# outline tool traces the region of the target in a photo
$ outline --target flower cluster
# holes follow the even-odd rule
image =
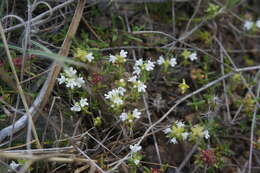
[[[171,128],[167,128],[163,131],[166,135],[167,133],[167,137],[170,138],[170,143],[176,144],[178,143],[177,140],[186,140],[188,137],[189,133],[187,131],[186,133],[185,125],[184,123],[180,121],[176,121],[175,124],[173,124]]]
[[[191,128],[191,132],[190,136],[191,140],[195,140],[199,138],[203,138],[204,137],[205,139],[209,139],[210,138],[209,131],[207,130],[202,126],[198,124],[192,127]]]
[[[135,120],[133,119],[139,119],[141,114],[141,113],[138,109],[134,109],[131,114],[131,112],[126,113],[126,112],[121,113],[121,115],[119,117],[121,121],[126,122],[130,124]]]
[[[216,162],[216,155],[214,151],[215,150],[209,149],[204,149],[206,150],[201,150],[200,153],[200,157],[204,163],[210,166],[214,165]]]
[[[248,31],[255,27],[260,28],[260,19],[258,20],[254,23],[254,22],[250,20],[246,20],[244,23],[243,28],[247,31]]]
[[[124,101],[124,97],[123,99],[124,94],[126,91],[126,89],[122,87],[119,87],[110,91],[106,94],[104,95],[106,99],[107,99],[111,102],[111,106],[112,108],[121,106],[122,104],[123,106]]]
[[[79,48],[77,48],[74,54],[74,57],[84,62],[89,61],[87,62],[92,62],[94,59],[93,53],[92,52],[88,52]]]
[[[139,165],[141,158],[142,160],[142,154],[141,156],[138,152],[143,148],[139,145],[137,144],[133,145],[129,145],[131,146],[129,147],[131,151],[131,158],[129,159],[130,163],[133,163],[135,165]]]
[[[79,102],[75,102],[73,106],[71,107],[71,111],[78,112],[79,112],[87,106],[89,105],[88,102],[87,98],[81,98]]]
[[[121,50],[119,55],[110,55],[109,58],[109,62],[114,63],[112,64],[116,63],[120,63],[118,64],[123,63],[126,61],[126,60],[128,52],[127,52],[123,50]]]
[[[65,68],[64,73],[61,73],[60,78],[57,78],[57,79],[59,83],[60,84],[61,84],[65,83],[67,88],[74,89],[76,87],[80,88],[85,82],[83,78],[84,77],[77,76],[77,71],[71,67],[66,69]]]
[[[142,81],[138,80],[137,81],[137,76],[135,75],[131,77],[128,79],[128,83],[129,82],[133,83],[133,88],[136,88],[138,92],[145,92],[147,87]]]
[[[163,65],[167,67],[170,65],[171,67],[175,67],[177,63],[176,58],[166,59],[164,59],[164,57],[162,55],[158,57],[160,58],[157,60],[157,64],[159,65]]]
[[[189,59],[191,61],[197,60],[198,59],[197,54],[196,52],[191,52],[187,50],[184,50],[181,55],[186,59]]]
[[[166,135],[167,138],[170,138],[170,143],[177,144],[178,142],[178,140],[184,141],[188,139],[188,138],[191,140],[195,140],[199,138],[201,139],[202,138],[208,139],[210,136],[208,130],[205,130],[204,127],[200,126],[201,125],[196,125],[192,127],[191,128],[190,132],[185,128],[185,124],[181,121],[176,121],[172,126],[171,128],[167,128],[164,130],[163,131]]]
[[[148,71],[148,72],[153,70],[155,66],[155,63],[149,60],[146,62],[147,61],[143,61],[143,59],[140,59],[136,61],[134,66],[133,69],[134,69],[133,74],[140,75],[141,72],[144,71]]]

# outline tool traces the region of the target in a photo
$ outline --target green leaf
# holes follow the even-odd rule
[[[74,60],[64,56],[61,56],[57,54],[53,53],[48,49],[41,45],[35,42],[32,44],[34,44],[43,49],[45,50],[43,51],[39,50],[35,50],[31,49],[27,50],[27,53],[40,56],[41,57],[43,57],[54,60],[63,64],[64,63],[66,63],[79,66],[81,67],[85,67],[86,66],[85,64]],[[23,49],[19,47],[11,45],[8,45],[9,48],[12,49],[22,52],[23,52]],[[0,47],[3,47],[3,44],[0,43]]]

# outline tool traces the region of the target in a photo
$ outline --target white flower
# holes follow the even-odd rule
[[[61,74],[60,78],[57,78],[57,79],[60,85],[61,84],[62,84],[66,82],[66,77],[65,76]]]
[[[190,53],[189,58],[192,62],[193,61],[198,59],[197,54],[196,52],[191,54]]]
[[[62,76],[61,77],[57,79],[59,83],[60,84],[61,84],[65,83],[67,88],[74,89],[75,87],[79,87],[79,88],[83,86],[81,85],[85,83],[85,82],[83,78],[84,77],[78,77],[77,75],[77,71],[71,67],[64,70],[65,73],[60,75]]]
[[[177,138],[171,138],[170,143],[177,144],[178,143],[176,139]]]
[[[166,134],[167,134],[171,132],[171,128],[167,128],[162,131]]]
[[[117,59],[117,57],[113,55],[110,55],[109,58],[109,62],[115,63]]]
[[[117,91],[119,95],[123,96],[126,91],[126,89],[122,87],[120,87],[115,91]]]
[[[138,81],[134,84],[134,88],[137,88],[138,92],[145,92],[147,87],[144,83],[139,80],[140,81]]]
[[[81,107],[84,107],[90,105],[88,103],[88,99],[86,98],[81,98],[80,102],[79,103]]]
[[[246,20],[244,23],[244,29],[248,31],[249,30],[252,28],[254,23],[252,21]]]
[[[83,78],[84,77],[79,77],[77,78],[76,79],[76,86],[80,88],[85,82]]]
[[[150,61],[149,59],[148,62],[144,64],[144,66],[145,70],[150,71],[152,71],[153,70],[155,65],[154,66],[154,62]]]
[[[107,99],[111,99],[112,97],[111,91],[107,92],[109,93],[104,94],[104,97]]]
[[[123,50],[121,50],[119,56],[118,54],[116,55],[110,55],[109,58],[109,62],[115,63],[116,61],[120,61],[125,62],[126,60],[125,59],[127,56],[128,52],[127,52]]]
[[[159,65],[163,65],[161,64],[165,63],[165,61],[162,55],[161,55],[157,61],[158,66]]]
[[[128,114],[124,112],[122,113],[121,114],[119,117],[121,121],[126,121],[128,117]]]
[[[92,62],[92,61],[94,58],[93,53],[91,52],[89,53],[84,57],[90,62]]]
[[[113,103],[117,105],[122,105],[123,104],[123,100],[119,97],[114,97],[112,100]],[[114,107],[114,105],[111,106]]]
[[[137,76],[135,75],[131,77],[128,79],[128,82],[136,82],[137,78]]]
[[[135,66],[142,66],[143,64],[143,60],[141,59],[137,60],[136,59]]]
[[[130,145],[131,152],[134,153],[135,153],[141,150],[142,148],[140,145],[136,144],[134,145]]]
[[[72,108],[71,106],[71,111],[77,112],[81,111],[81,107],[77,101],[73,106]]]
[[[67,81],[66,86],[68,88],[74,89],[78,84],[75,80],[74,78],[67,78],[66,83]]]
[[[260,20],[259,18],[256,22],[256,27],[259,28],[260,28]]]
[[[78,72],[74,69],[72,68],[74,67],[69,67],[71,68],[65,69],[65,71],[66,75],[70,77],[74,77],[76,74]]]
[[[141,70],[139,66],[134,66],[133,69],[134,69],[133,74],[139,75],[141,72]]]
[[[106,99],[109,99],[114,103],[118,105],[124,104],[123,103],[123,101],[121,97],[119,96],[123,96],[126,91],[126,89],[122,87],[118,87],[120,88],[114,89],[110,91],[106,94],[104,95]]]
[[[185,140],[188,138],[189,133],[187,132],[185,132],[181,134],[184,141]]]
[[[139,119],[141,114],[141,113],[138,109],[134,109],[133,112],[133,117],[137,119]]]
[[[181,128],[185,126],[185,124],[181,121],[176,121],[176,124],[178,128]]]
[[[122,58],[126,58],[128,53],[129,52],[127,52],[123,50],[120,51],[120,55]]]
[[[135,165],[139,165],[140,161],[141,160],[136,159],[132,160],[134,161]]]
[[[20,165],[21,164],[19,164],[14,161],[13,161],[9,164],[10,168],[14,169],[12,170],[17,170]]]
[[[177,63],[176,58],[171,58],[169,62],[172,67],[174,67]]]
[[[209,139],[210,137],[209,132],[210,131],[206,130],[203,132],[204,136],[205,139]]]

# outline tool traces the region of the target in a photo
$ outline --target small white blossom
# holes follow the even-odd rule
[[[84,107],[90,105],[88,103],[88,99],[86,98],[81,98],[80,102],[79,103],[81,107]]]
[[[134,165],[139,165],[140,161],[141,160],[135,159],[132,161],[136,164]]]
[[[194,53],[190,54],[189,57],[190,60],[193,61],[198,59],[197,54],[195,51]]]
[[[76,83],[77,87],[81,87],[85,82],[83,78],[84,77],[80,77],[76,78]]]
[[[141,114],[141,113],[138,109],[134,109],[133,112],[133,117],[137,119],[139,119]]]
[[[210,137],[209,132],[210,131],[206,130],[203,132],[205,139],[209,139]]]
[[[147,87],[144,83],[139,80],[140,81],[138,81],[134,84],[134,88],[137,88],[138,92],[145,92]]]
[[[260,28],[260,20],[259,18],[256,22],[256,27],[259,28]]]
[[[120,79],[119,82],[121,83],[125,83],[125,80],[124,79]]]
[[[109,58],[109,62],[115,63],[117,59],[117,57],[113,55],[110,55]]]
[[[176,58],[171,58],[169,62],[172,67],[176,67],[175,66],[177,63]]]
[[[138,59],[137,61],[136,59],[135,66],[142,66],[143,64],[143,60],[142,59]]]
[[[78,112],[82,111],[81,110],[81,105],[80,107],[79,103],[76,102],[73,106],[72,108],[71,106],[71,111]]]
[[[122,96],[123,96],[126,91],[126,89],[122,87],[119,87],[117,90],[118,94]]]
[[[74,67],[70,67],[70,68],[64,70],[67,76],[72,77],[74,77],[76,75],[77,71],[74,69],[72,68]]]
[[[112,100],[112,101],[115,105],[111,105],[112,107],[116,107],[114,106],[117,105],[118,106],[123,104],[124,103],[122,99],[119,97],[114,97]]]
[[[61,84],[62,84],[66,82],[66,77],[65,76],[61,74],[60,78],[57,78],[57,79],[60,85]]]
[[[144,64],[145,70],[150,71],[152,71],[153,70],[155,65],[154,66],[154,62],[153,62],[149,60],[148,59],[147,63]]]
[[[139,75],[141,72],[141,70],[139,66],[134,66],[133,69],[134,69],[133,74]]]
[[[167,134],[171,132],[171,128],[167,128],[162,131],[166,134]]]
[[[176,121],[176,124],[178,128],[181,128],[185,126],[185,124],[181,121]]]
[[[69,88],[74,89],[77,85],[77,83],[74,78],[68,78],[66,81],[66,87]]]
[[[135,75],[131,77],[128,79],[128,82],[136,82],[137,80],[137,76]]]
[[[163,65],[161,64],[165,63],[165,61],[162,55],[161,55],[157,61],[158,66],[159,65]]]
[[[176,139],[177,138],[171,138],[170,143],[177,144],[178,143]]]
[[[137,144],[133,144],[135,145],[130,145],[131,152],[134,153],[135,153],[141,150],[142,148],[143,147]]]
[[[122,113],[121,113],[120,117],[119,115],[120,120],[124,122],[125,121],[127,120],[128,116],[128,114],[124,112]]]
[[[89,53],[84,57],[90,62],[92,62],[92,61],[94,58],[93,53],[91,52]]]
[[[117,104],[123,104],[123,101],[120,96],[123,96],[126,91],[126,89],[122,87],[118,87],[120,88],[114,89],[110,91],[106,94],[104,95],[106,99],[109,99],[113,102]]]
[[[120,51],[120,56],[124,58],[126,58],[128,53],[129,52],[127,52],[123,50]]]
[[[188,138],[189,133],[187,132],[185,132],[181,134],[184,141],[185,140]]]
[[[247,29],[247,31],[251,29],[252,29],[254,23],[251,21],[247,20],[244,22],[244,26],[243,26],[246,31]]]
[[[14,169],[12,170],[17,170],[20,165],[21,164],[19,164],[14,161],[13,161],[9,164],[10,168]]]

